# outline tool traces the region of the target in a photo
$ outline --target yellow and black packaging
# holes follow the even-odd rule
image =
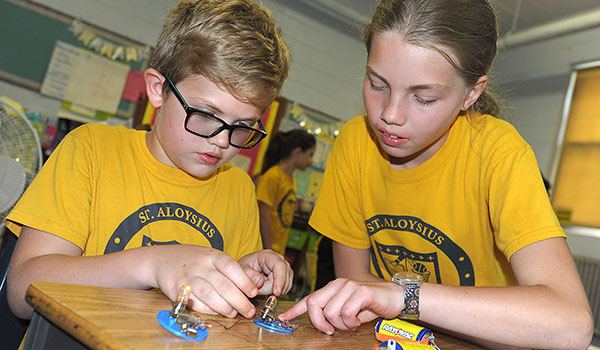
[[[439,349],[432,346],[415,343],[410,343],[401,341],[397,342],[393,340],[388,340],[374,347],[374,350],[430,350],[434,350]]]
[[[389,340],[393,340],[398,342],[407,343],[419,344],[431,346],[435,349],[436,347],[434,342],[435,338],[431,330],[400,319],[380,319],[375,326],[375,332],[377,340],[384,342]]]

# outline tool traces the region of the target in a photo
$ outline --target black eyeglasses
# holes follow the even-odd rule
[[[229,130],[229,144],[238,148],[248,149],[253,147],[268,135],[267,134],[260,119],[258,121],[258,125],[260,129],[253,128],[248,125],[230,125],[225,121],[210,113],[193,108],[189,106],[175,86],[171,79],[165,76],[167,82],[170,88],[181,104],[186,113],[186,117],[184,126],[187,131],[195,135],[206,138],[210,138],[215,136],[224,130]]]

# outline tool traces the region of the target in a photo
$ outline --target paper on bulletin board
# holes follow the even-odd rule
[[[307,198],[317,199],[323,180],[323,173],[314,171],[312,171],[309,184],[308,183],[308,188],[306,194]]]
[[[303,171],[297,170],[294,172],[294,176],[296,183],[297,195],[304,198],[311,199],[316,199],[320,190],[322,184],[323,178],[323,173],[319,171],[316,171],[310,168]]]
[[[333,145],[333,139],[329,139],[321,136],[316,136],[316,145],[315,152],[313,156],[313,164],[312,162],[313,167],[320,169],[324,171],[330,153]]]
[[[90,51],[79,48],[57,40],[41,89],[40,93],[96,110],[116,114],[130,66],[110,60]]]
[[[141,104],[146,100],[146,94],[145,83],[143,75],[143,72],[131,69],[128,73],[122,95],[122,99],[136,103]]]
[[[296,183],[296,185],[297,195],[301,197],[305,197],[309,187],[310,182],[311,174],[314,170],[307,169],[303,171],[298,169],[294,171],[294,176]]]

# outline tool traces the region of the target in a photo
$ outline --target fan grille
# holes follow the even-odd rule
[[[5,99],[0,98],[0,155],[7,156],[18,162],[25,170],[26,178],[25,188],[28,186],[41,168],[42,158],[39,140],[37,133],[23,113],[14,105]],[[0,213],[0,227],[3,227],[3,221],[12,208],[12,207]]]

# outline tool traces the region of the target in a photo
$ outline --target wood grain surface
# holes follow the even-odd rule
[[[354,331],[336,331],[333,335],[329,336],[315,329],[311,324],[307,314],[303,315],[292,322],[300,327],[292,334],[277,333],[260,328],[252,320],[241,317],[230,319],[225,317],[201,314],[202,318],[210,325],[208,336],[204,341],[189,341],[173,335],[161,327],[156,318],[157,313],[162,310],[171,310],[172,303],[159,291],[130,290],[43,282],[35,282],[28,288],[26,296],[27,302],[43,316],[88,346],[95,349],[237,349],[372,349],[379,344],[374,335],[374,321],[363,325]],[[464,350],[481,348],[441,334],[436,334],[436,342],[442,350]],[[294,302],[280,301],[275,310],[276,315],[291,307]],[[263,308],[264,299],[254,300],[258,312]]]

